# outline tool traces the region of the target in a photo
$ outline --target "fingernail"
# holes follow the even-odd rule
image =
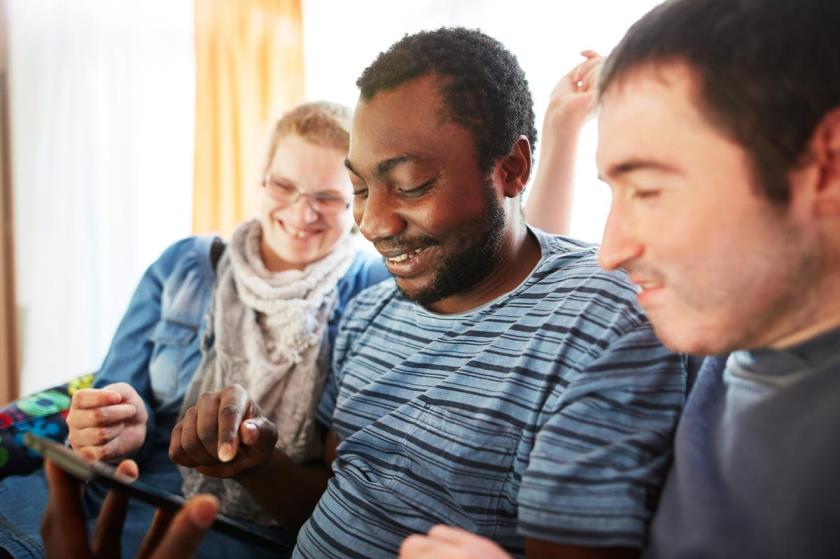
[[[210,527],[213,524],[217,510],[217,507],[214,502],[214,506],[210,506],[206,504],[202,506],[194,506],[191,510],[191,517],[193,521],[198,527],[206,529]]]
[[[126,476],[132,480],[136,480],[139,476],[139,470],[136,464],[133,464],[129,466],[124,466],[126,471],[121,472]]]
[[[226,442],[220,445],[218,455],[219,453],[219,459],[223,462],[228,462],[233,459],[234,455],[233,448],[233,444]]]
[[[243,423],[242,440],[244,444],[248,445],[252,445],[256,443],[258,439],[258,429],[256,425],[251,422],[247,421]]]

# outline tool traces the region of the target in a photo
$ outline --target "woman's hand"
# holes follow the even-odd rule
[[[76,452],[85,452],[99,460],[113,460],[132,456],[142,445],[146,436],[148,412],[142,399],[133,387],[126,383],[115,383],[100,389],[83,389],[74,394],[67,420],[70,444]]]

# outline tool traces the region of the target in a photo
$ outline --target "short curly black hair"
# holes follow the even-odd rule
[[[431,31],[425,31],[405,36],[386,51],[381,53],[371,65],[366,68],[356,83],[364,100],[370,100],[379,91],[392,89],[412,79],[434,73],[443,78],[442,93],[451,120],[467,129],[473,136],[480,169],[485,173],[489,172],[498,159],[509,153],[519,136],[527,137],[533,150],[537,139],[532,97],[524,74],[515,56],[498,41],[477,30],[455,27],[446,27]]]

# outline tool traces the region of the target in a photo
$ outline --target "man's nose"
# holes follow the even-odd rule
[[[363,199],[355,199],[353,208],[355,219],[360,231],[365,238],[374,243],[381,240],[396,236],[405,228],[406,222],[400,214],[397,202],[387,189],[371,188],[368,192],[368,196]]]
[[[626,215],[626,211],[613,202],[605,227],[602,242],[598,254],[599,265],[606,270],[612,270],[625,266],[630,262],[638,258],[643,252],[643,245],[634,233],[630,218]]]

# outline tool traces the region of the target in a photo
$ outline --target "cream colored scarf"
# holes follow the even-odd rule
[[[258,221],[250,221],[237,228],[225,253],[218,263],[215,287],[207,318],[202,360],[185,395],[182,414],[205,392],[218,390],[233,383],[240,383],[278,429],[278,446],[295,462],[304,462],[319,456],[322,450],[314,416],[329,365],[331,349],[325,339],[327,322],[337,302],[337,285],[353,261],[354,251],[349,235],[341,240],[329,255],[303,269],[272,273],[265,268],[260,255],[261,227]],[[222,512],[266,524],[271,521],[236,481],[209,478],[189,468],[180,468],[184,482],[182,488],[185,496],[209,492],[220,498]]]

